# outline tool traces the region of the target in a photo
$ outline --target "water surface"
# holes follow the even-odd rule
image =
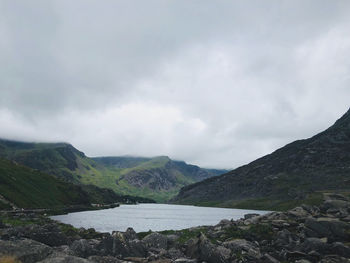
[[[101,232],[124,231],[130,226],[137,232],[141,232],[150,230],[154,231],[171,230],[177,230],[204,225],[214,225],[223,219],[238,219],[249,213],[256,213],[263,214],[267,212],[265,211],[234,209],[221,208],[201,207],[181,205],[155,204],[141,204],[137,205],[122,205],[116,208],[101,210],[69,213],[65,215],[53,216],[51,218],[76,227],[93,228]]]

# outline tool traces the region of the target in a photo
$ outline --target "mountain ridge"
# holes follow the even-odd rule
[[[319,197],[318,192],[327,190],[336,191],[345,190],[347,193],[350,189],[350,141],[350,109],[345,114],[326,130],[308,139],[298,140],[288,144],[267,155],[220,176],[202,181],[182,188],[177,196],[173,199],[174,203],[205,205],[211,205],[235,207],[271,209],[280,206],[288,208],[303,201],[316,202]]]
[[[223,173],[226,170],[204,169],[197,166],[188,164],[182,161],[174,161],[166,156],[160,156],[151,158],[141,157],[100,157],[90,158],[70,144],[66,143],[32,143],[13,141],[4,139],[0,139],[0,157],[8,159],[26,166],[55,176],[62,180],[76,184],[93,185],[103,188],[108,188],[120,195],[129,195],[145,197],[164,202],[176,195],[181,187],[200,180]]]

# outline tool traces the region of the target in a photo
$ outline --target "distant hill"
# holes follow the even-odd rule
[[[182,161],[175,161],[166,156],[162,156],[153,158],[133,157],[105,157],[93,158],[100,168],[103,167],[102,172],[106,177],[96,177],[102,181],[94,181],[96,185],[106,187],[111,186],[116,192],[120,192],[124,194],[130,194],[147,197],[160,201],[166,201],[173,196],[177,194],[180,188],[186,185],[203,180],[210,177],[219,175],[226,172],[225,170],[204,169],[197,166],[188,164]]]
[[[11,161],[0,158],[0,209],[11,209],[12,207],[29,208],[57,208],[78,205],[90,206],[91,203],[105,204],[109,204],[117,202],[153,202],[150,200],[129,196],[122,196],[109,189],[103,189],[90,185],[77,185],[63,181],[53,176],[32,168],[27,167]]]
[[[169,158],[164,156],[151,158],[135,157],[108,157],[90,158],[69,144],[65,143],[30,143],[5,140],[0,140],[0,157],[8,159],[29,167],[36,169],[55,176],[63,180],[77,184],[94,185],[99,187],[111,189],[115,192],[121,195],[130,195],[153,199],[159,201],[166,201],[177,194],[180,188],[186,185],[227,172],[223,170],[203,169],[194,165],[190,165],[180,161],[174,161]]]
[[[302,203],[308,203],[312,204],[320,202],[322,191],[350,193],[350,110],[339,119],[333,126],[311,138],[296,141],[285,146],[268,155],[223,175],[205,180],[182,188],[179,194],[172,200],[176,203],[245,208],[268,209],[286,209]]]

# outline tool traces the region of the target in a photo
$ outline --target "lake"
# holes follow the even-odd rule
[[[125,231],[128,227],[132,227],[137,232],[142,232],[150,230],[154,231],[171,230],[178,230],[196,226],[209,225],[214,225],[218,223],[223,219],[238,219],[244,217],[245,214],[252,213],[264,214],[266,211],[234,209],[190,206],[184,205],[152,204],[139,204],[137,205],[123,205],[112,209],[78,212],[71,213],[64,215],[52,216],[51,218],[60,222],[73,225],[75,227],[94,228],[100,232]]]

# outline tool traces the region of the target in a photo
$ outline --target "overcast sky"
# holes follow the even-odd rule
[[[41,0],[0,0],[0,137],[28,141],[67,141],[90,156],[125,155],[150,156],[165,155],[204,167],[233,168],[249,162],[294,140],[309,137],[325,129],[350,108],[350,1],[285,0],[146,0]]]

